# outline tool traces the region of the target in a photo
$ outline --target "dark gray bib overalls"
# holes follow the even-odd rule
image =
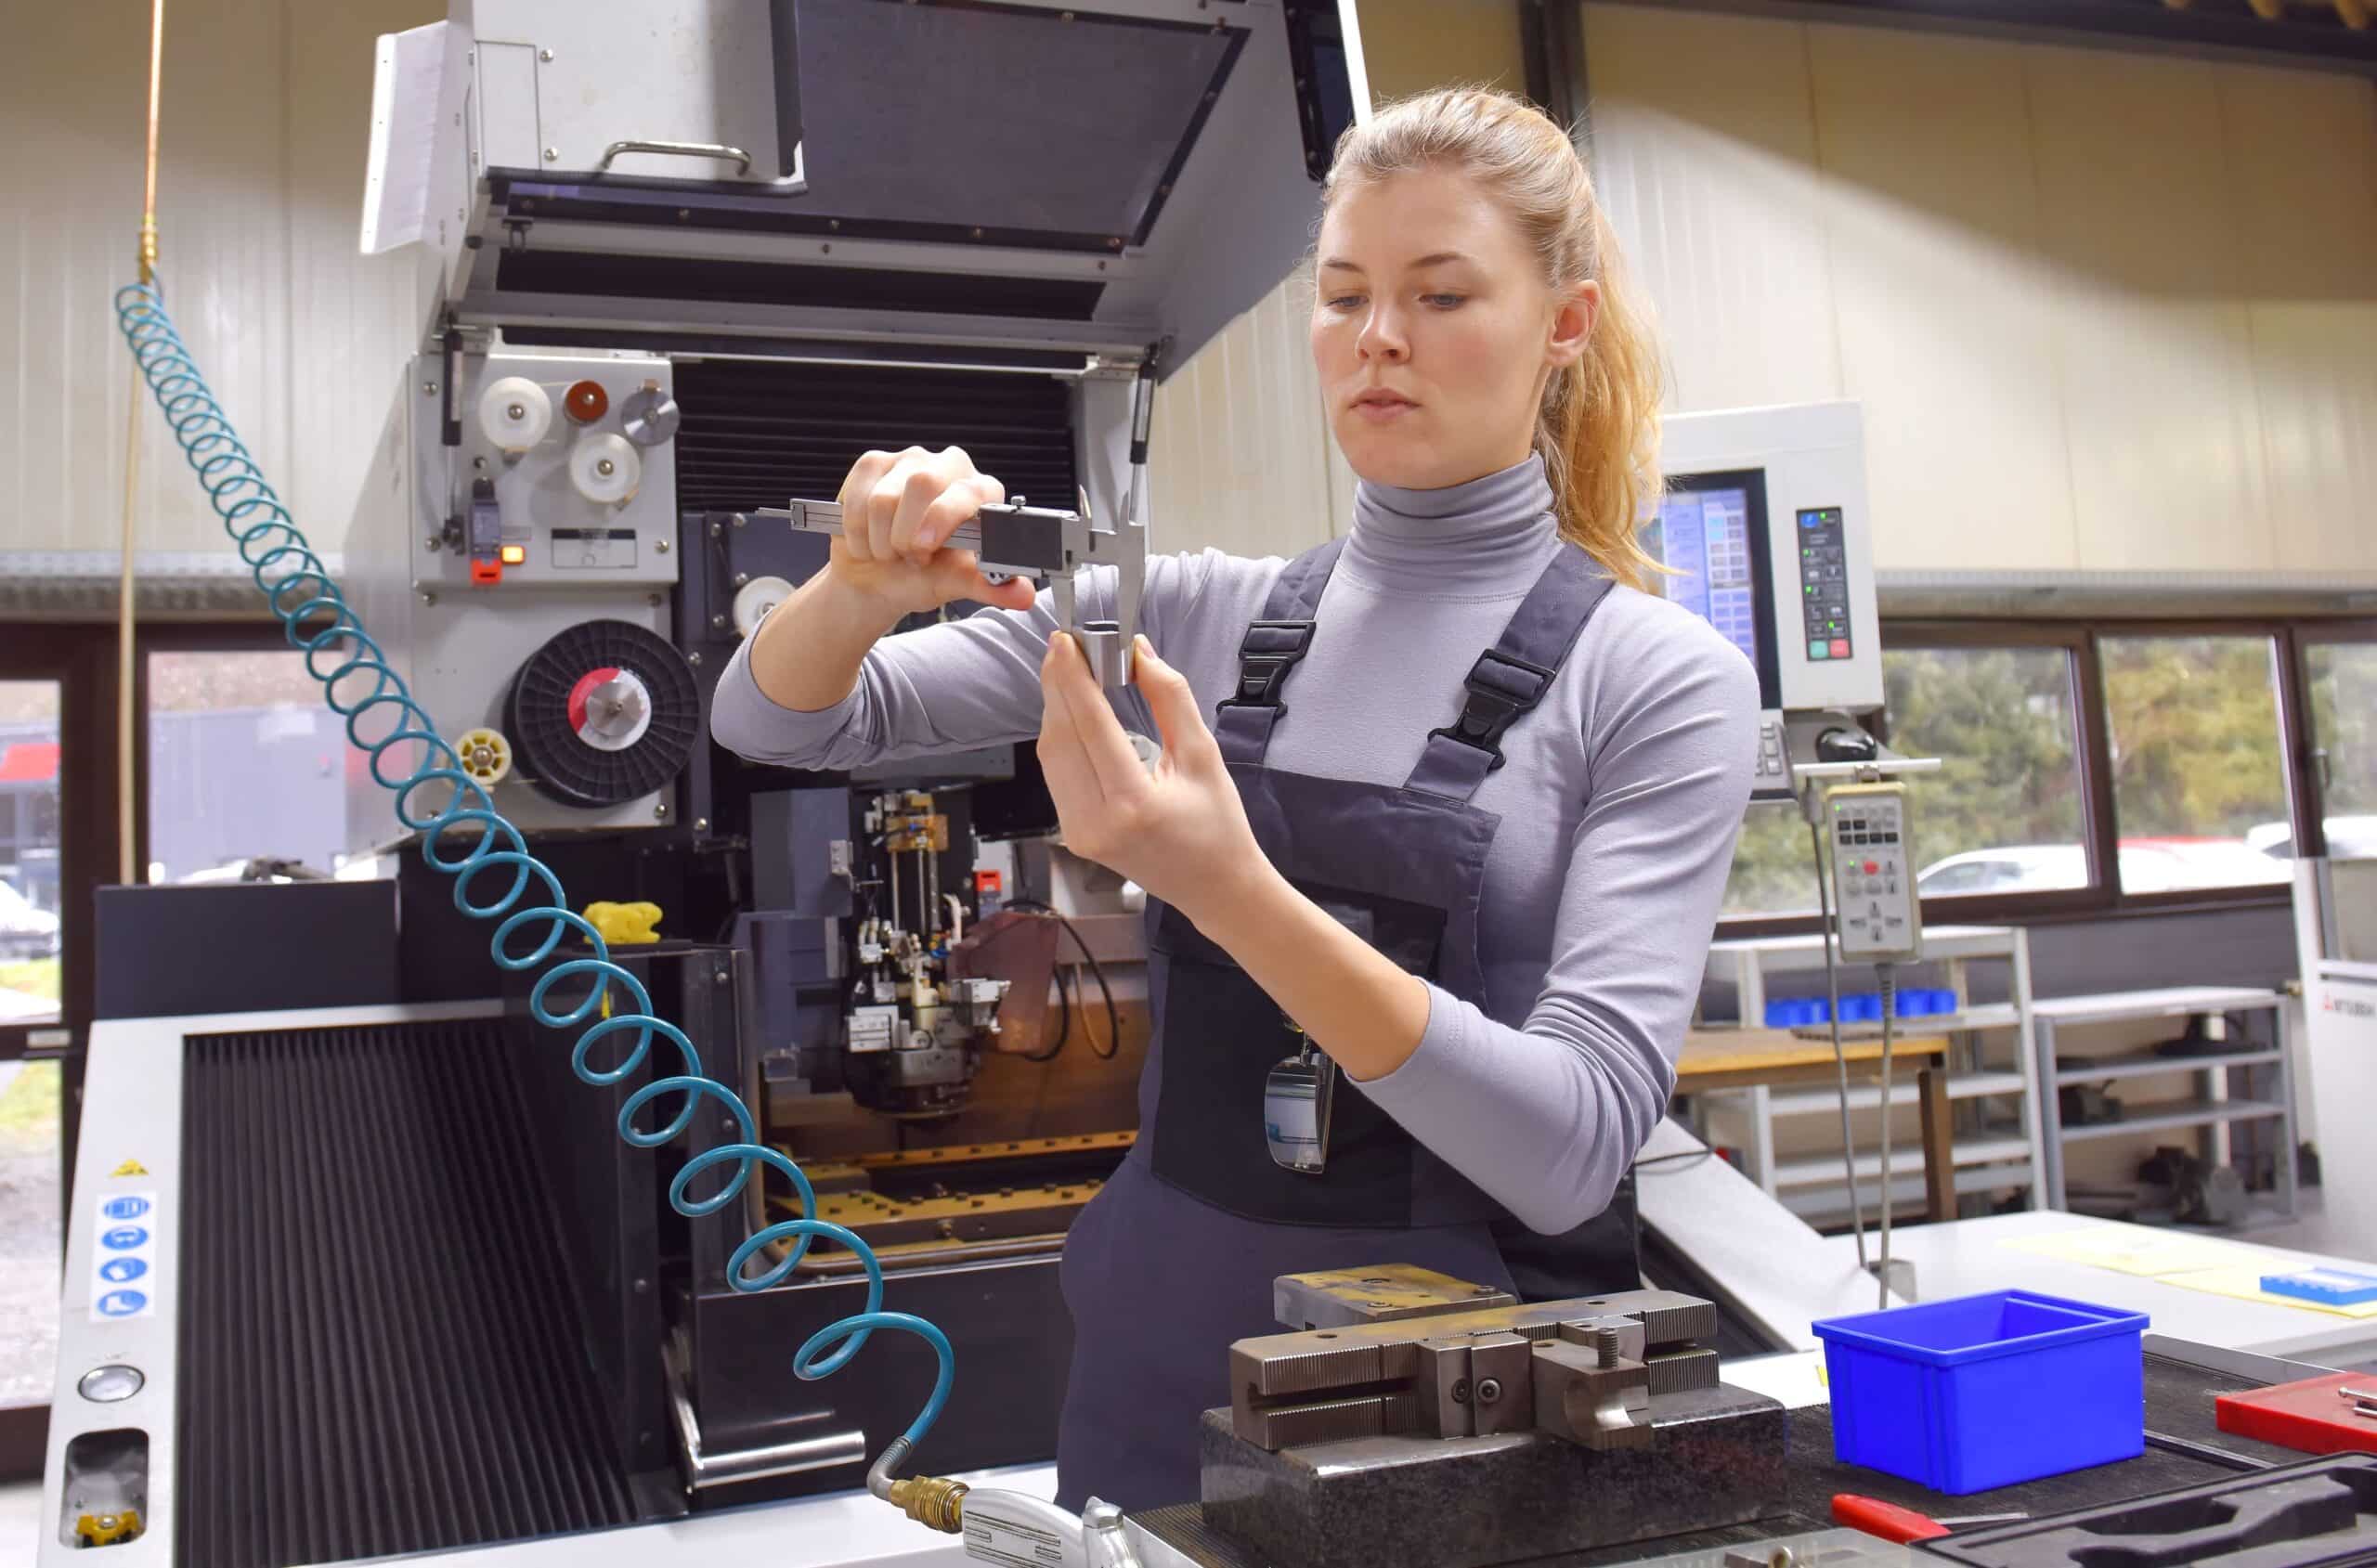
[[[1198,1411],[1228,1404],[1224,1365],[1232,1340],[1272,1331],[1270,1257],[1161,1255],[1163,1267],[1110,1267],[1074,1253],[1141,1252],[1172,1197],[1155,1190],[1149,1177],[1212,1207],[1269,1225],[1300,1225],[1297,1270],[1401,1262],[1436,1267],[1539,1299],[1636,1287],[1631,1186],[1610,1209],[1565,1237],[1539,1237],[1406,1132],[1340,1073],[1324,1172],[1307,1174],[1275,1164],[1264,1132],[1266,1078],[1303,1043],[1267,994],[1176,911],[1149,902],[1153,1105],[1130,1161],[1076,1225],[1067,1252],[1067,1292],[1077,1340],[1059,1445],[1061,1500],[1075,1508],[1089,1494],[1131,1509],[1196,1498]],[[1313,616],[1344,541],[1338,538],[1287,564],[1241,644],[1239,690],[1216,710],[1214,731],[1260,847],[1283,876],[1404,968],[1481,1007],[1487,1002],[1476,942],[1485,863],[1500,820],[1470,800],[1500,758],[1501,735],[1540,702],[1610,585],[1581,549],[1559,548],[1496,643],[1472,667],[1459,719],[1433,732],[1402,787],[1314,777],[1266,766],[1270,732],[1289,714],[1282,689],[1317,633]]]

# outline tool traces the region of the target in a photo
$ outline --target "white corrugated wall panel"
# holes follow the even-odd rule
[[[312,6],[296,0],[186,0],[168,8],[160,182],[161,272],[176,322],[244,438],[318,545],[335,551],[413,324],[407,289],[412,260],[355,255],[374,35],[442,17],[435,0],[374,0],[362,6]],[[147,39],[145,10],[75,5],[40,7],[21,20],[0,83],[0,132],[15,149],[2,186],[12,235],[0,258],[10,309],[0,313],[0,361],[9,369],[0,417],[0,551],[113,551],[120,525],[130,361],[112,323],[111,292],[133,279],[140,194]],[[154,410],[144,416],[137,550],[213,552],[227,541]]]
[[[2228,141],[2227,169],[2244,244],[2242,262],[2270,513],[2279,520],[2277,566],[2287,571],[2342,566],[2377,572],[2377,90],[2363,80],[2239,68],[2221,74],[2221,108]]]
[[[1943,52],[1929,36],[1864,28],[1818,27],[1809,36],[1821,160],[1828,175],[1826,214],[1845,392],[1866,408],[1869,480],[1878,554],[1896,568],[1988,569],[2010,561],[2076,567],[2061,402],[2047,308],[2055,285],[2036,258],[2038,210],[2028,142],[2021,50],[1994,43]],[[2007,493],[2036,499],[2021,508],[2001,504]]]
[[[1878,563],[1887,570],[2362,572],[2377,569],[2377,87],[2358,77],[2124,53],[1596,4],[1585,5],[1596,167],[1614,219],[1663,317],[1681,409],[1851,395],[1866,405]]]
[[[1311,291],[1308,269],[1301,267],[1174,374],[1158,392],[1150,434],[1151,546],[1165,551],[1189,551],[1210,547],[1242,555],[1293,555],[1343,529],[1351,487],[1340,493],[1331,474],[1333,452],[1307,342]]]
[[[1670,369],[1670,407],[1682,411],[1829,399],[1843,394],[1802,27],[1771,20],[1588,6],[1585,17],[1592,90],[1592,156],[1600,189],[1637,278],[1657,307]]]
[[[2271,569],[2278,564],[2262,478],[2258,409],[2241,275],[2241,240],[2233,220],[2221,129],[2217,67],[2200,61],[2034,47],[2026,59],[2038,170],[2042,250],[2059,273],[2055,323],[2067,421],[2078,563],[2085,569]]]

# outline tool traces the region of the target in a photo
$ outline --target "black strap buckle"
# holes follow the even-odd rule
[[[1257,620],[1250,622],[1240,650],[1240,668],[1236,694],[1221,702],[1216,707],[1242,706],[1284,709],[1279,694],[1284,678],[1307,651],[1315,629],[1313,621]]]
[[[1431,731],[1432,737],[1442,736],[1489,754],[1489,772],[1504,764],[1500,742],[1511,725],[1539,704],[1558,671],[1489,648],[1479,656],[1464,681],[1466,695],[1461,714],[1453,725]]]

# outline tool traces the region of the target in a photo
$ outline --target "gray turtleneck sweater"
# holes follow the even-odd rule
[[[1751,666],[1708,625],[1666,600],[1618,588],[1596,613],[1544,702],[1505,737],[1506,765],[1487,778],[1474,803],[1501,818],[1487,862],[1479,935],[1488,994],[1482,1009],[1435,989],[1423,1040],[1400,1069],[1358,1087],[1418,1138],[1536,1230],[1556,1234],[1598,1212],[1665,1108],[1751,784],[1759,703]],[[1351,538],[1316,613],[1320,630],[1285,691],[1292,712],[1274,730],[1267,762],[1289,771],[1401,785],[1430,732],[1457,716],[1465,672],[1505,627],[1560,541],[1539,459],[1517,466],[1447,490],[1359,486]],[[717,688],[711,727],[718,742],[751,759],[826,770],[1036,737],[1042,718],[1038,669],[1055,620],[1046,593],[1029,614],[994,610],[879,642],[845,702],[814,714],[786,710],[761,694],[739,652]],[[1139,628],[1192,685],[1207,715],[1235,687],[1238,642],[1284,563],[1211,551],[1150,558]],[[1085,619],[1103,612],[1111,569],[1084,598]],[[1126,717],[1152,734],[1145,711]]]

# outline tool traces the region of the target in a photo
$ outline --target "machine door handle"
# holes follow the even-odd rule
[[[596,166],[596,173],[606,173],[616,157],[628,153],[643,153],[736,161],[738,175],[747,175],[752,162],[751,155],[744,149],[724,144],[637,139],[616,141],[606,148]]]

